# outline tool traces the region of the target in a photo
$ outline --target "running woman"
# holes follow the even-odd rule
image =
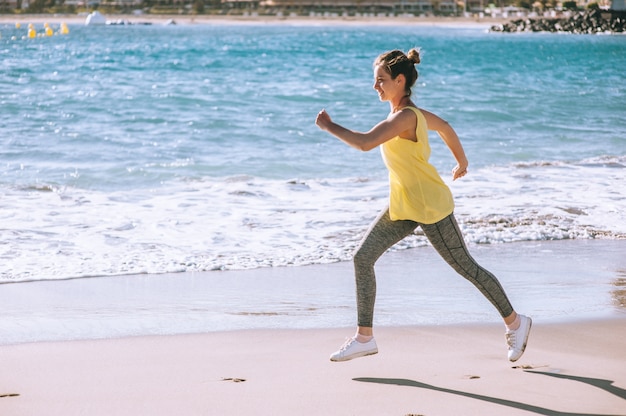
[[[318,127],[358,150],[368,151],[380,146],[384,162],[389,172],[389,204],[378,216],[367,231],[353,258],[355,270],[358,321],[355,335],[347,340],[340,349],[330,356],[330,361],[344,361],[377,353],[378,349],[373,334],[373,321],[376,287],[374,265],[380,256],[392,246],[420,227],[434,248],[453,269],[476,286],[493,305],[504,320],[509,361],[517,361],[524,352],[532,323],[530,318],[515,312],[504,290],[495,276],[478,264],[470,255],[454,216],[454,204],[451,192],[429,160],[431,150],[428,141],[428,130],[436,131],[452,153],[457,163],[452,172],[453,181],[467,175],[468,162],[461,143],[454,129],[442,118],[416,106],[411,99],[411,89],[418,76],[416,65],[420,63],[419,50],[412,49],[406,54],[398,49],[384,53],[374,61],[374,88],[379,95],[380,100],[390,102],[390,114],[366,133],[348,129],[334,122],[325,110],[319,112],[315,121]]]

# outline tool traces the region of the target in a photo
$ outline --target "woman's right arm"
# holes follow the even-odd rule
[[[357,132],[346,128],[334,122],[325,110],[321,110],[316,117],[316,124],[319,128],[328,132],[350,146],[363,151],[368,151],[393,138],[399,135],[407,129],[407,122],[409,126],[412,120],[414,124],[415,116],[403,111],[393,114],[387,119],[380,122],[369,131],[365,133]]]

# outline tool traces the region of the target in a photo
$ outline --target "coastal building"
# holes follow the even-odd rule
[[[221,0],[222,5],[232,9],[242,9],[255,10],[259,8],[270,10],[278,10],[289,13],[319,12],[352,13],[382,13],[405,14],[426,14],[436,12],[444,14],[455,14],[460,11],[455,0]],[[482,4],[482,0],[473,0],[478,1]]]
[[[220,0],[223,7],[233,8],[238,9],[257,9],[259,5],[260,1],[258,0]]]
[[[17,0],[0,0],[0,10],[3,11],[8,11],[17,9]]]

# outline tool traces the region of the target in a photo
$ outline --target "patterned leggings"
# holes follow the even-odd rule
[[[502,287],[496,277],[478,264],[470,255],[465,244],[463,237],[453,214],[434,224],[423,224],[409,220],[391,221],[388,209],[384,209],[369,228],[354,256],[357,298],[358,318],[358,326],[372,327],[376,288],[374,265],[378,259],[389,248],[413,232],[419,225],[433,246],[447,263],[462,276],[474,284],[495,307],[503,318],[508,316],[514,311]]]

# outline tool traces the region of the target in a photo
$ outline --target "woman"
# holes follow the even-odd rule
[[[407,55],[398,49],[382,54],[374,62],[374,89],[378,92],[380,100],[389,102],[391,111],[387,118],[365,133],[349,130],[334,122],[324,109],[317,115],[316,122],[318,126],[354,148],[364,151],[380,146],[384,161],[389,171],[390,194],[388,207],[382,211],[369,228],[354,256],[358,315],[357,333],[337,351],[330,356],[331,361],[343,361],[378,353],[372,329],[376,287],[374,264],[386,250],[420,227],[438,253],[461,275],[474,284],[497,309],[505,323],[509,361],[517,361],[524,352],[532,322],[530,318],[515,312],[496,277],[476,263],[468,252],[453,213],[454,205],[451,193],[435,169],[428,161],[430,154],[427,129],[436,131],[451,151],[458,165],[452,170],[453,181],[466,175],[468,162],[458,136],[448,123],[436,115],[417,107],[411,99],[411,89],[418,76],[415,65],[420,63],[419,50],[411,49]]]

